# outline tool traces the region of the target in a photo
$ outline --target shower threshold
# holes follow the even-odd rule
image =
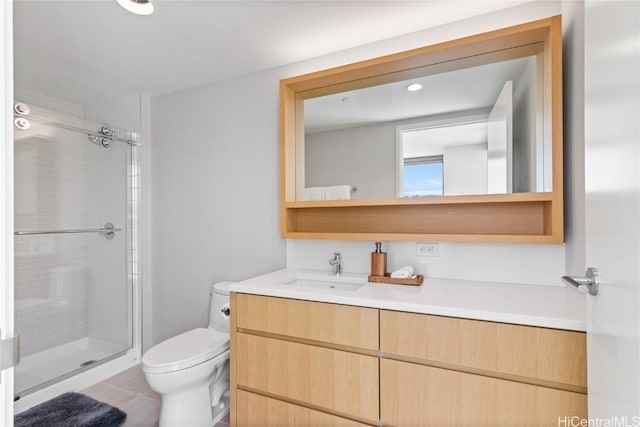
[[[22,358],[20,362],[15,369],[15,399],[19,398],[83,371],[90,369],[102,363],[113,359],[121,355],[128,350],[128,347],[91,338],[87,337]]]

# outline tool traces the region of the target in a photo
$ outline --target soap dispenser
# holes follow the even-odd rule
[[[371,276],[377,276],[381,277],[386,275],[387,267],[387,258],[386,260],[387,252],[382,252],[381,248],[382,242],[376,242],[375,245],[376,246],[375,251],[371,253]]]

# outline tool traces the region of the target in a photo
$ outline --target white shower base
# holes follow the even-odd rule
[[[14,413],[19,413],[47,400],[66,392],[82,390],[139,364],[141,355],[138,349],[132,348],[118,355],[103,363],[94,364],[86,370],[55,380],[50,385],[36,391],[21,395],[19,399],[14,402]],[[25,378],[38,378],[37,373],[53,371],[61,372],[56,365],[71,363],[61,358],[61,354],[65,354],[64,348],[57,348],[60,352],[55,359],[49,359],[45,361],[42,353],[28,357],[26,362],[22,361],[19,365],[20,372],[15,376],[15,381],[24,384]],[[102,349],[101,354],[107,354],[103,351],[111,344],[89,339],[84,339],[74,342],[80,349],[80,354],[92,357]],[[81,364],[80,357],[74,356],[75,362]],[[95,345],[95,341],[99,344],[107,344],[106,346]],[[26,375],[20,379],[20,375],[26,373]],[[46,377],[40,375],[39,380]],[[113,356],[113,352],[106,355]],[[70,354],[68,348],[66,354]],[[52,377],[47,374],[46,378]],[[14,368],[17,372],[18,367]],[[65,347],[70,345],[60,346]]]
[[[15,394],[19,395],[28,390],[83,368],[82,363],[89,361],[95,361],[99,362],[126,350],[125,346],[86,337],[81,339],[31,355],[23,358],[15,369]]]

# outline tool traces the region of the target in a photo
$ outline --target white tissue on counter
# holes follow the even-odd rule
[[[413,267],[409,266],[405,266],[392,272],[390,276],[392,278],[410,278],[414,275],[414,271]]]

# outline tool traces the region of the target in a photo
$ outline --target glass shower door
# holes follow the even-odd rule
[[[131,187],[132,145],[126,142],[132,136],[121,130],[109,128],[100,132],[102,125],[42,108],[32,107],[22,123],[16,122],[14,147],[15,157],[15,332],[21,336],[21,363],[16,367],[15,384],[16,396],[24,395],[119,355],[132,347],[132,302]]]

